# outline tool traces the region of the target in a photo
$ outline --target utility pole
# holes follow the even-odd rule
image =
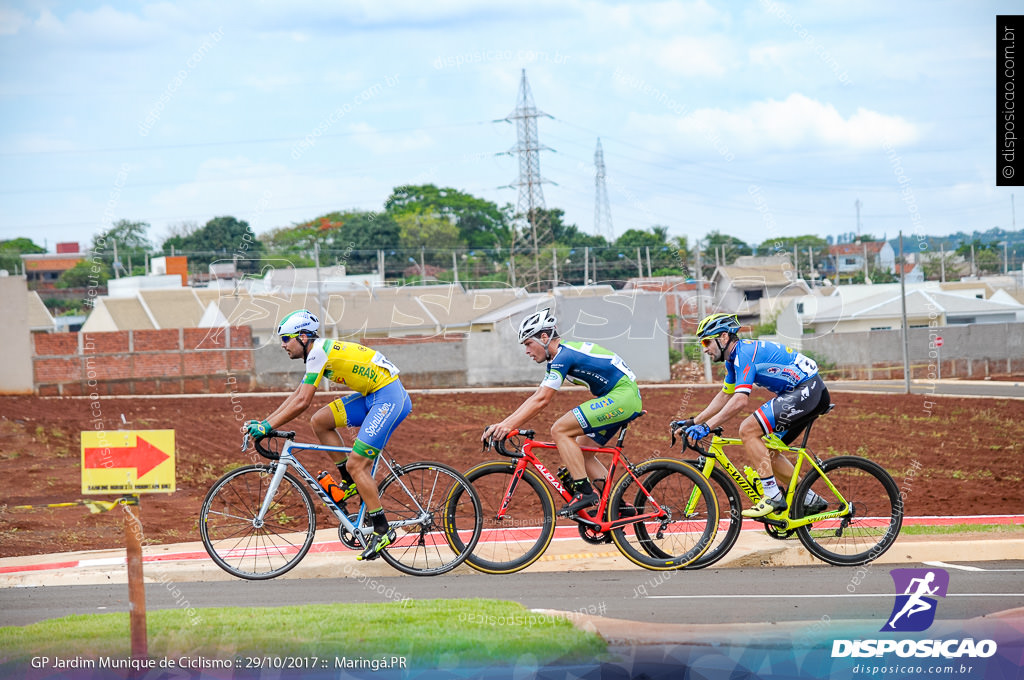
[[[905,269],[901,264],[900,269],[901,303],[901,311],[902,319],[901,323],[904,375],[905,391],[906,395],[911,393],[911,388],[909,356],[909,333],[906,308]],[[902,230],[899,230],[899,260],[902,264],[903,259]]]
[[[697,292],[698,300],[698,314],[700,321],[706,316],[704,296],[703,295],[704,289],[701,256],[700,243],[699,239],[696,243]],[[703,363],[704,371],[704,379],[706,383],[710,383],[712,378],[710,357],[702,351],[700,351]],[[699,339],[698,341],[698,348],[700,348]]]
[[[589,285],[589,247],[584,247],[584,286]]]
[[[862,204],[859,198],[855,200],[856,220],[856,232],[858,240],[859,240],[861,233],[860,208]]]
[[[610,210],[610,205],[605,181],[606,171],[601,141],[598,137],[595,155],[595,196],[594,231],[596,235],[603,236],[610,242],[614,241],[614,232]]]

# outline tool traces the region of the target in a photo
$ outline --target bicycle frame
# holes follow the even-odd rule
[[[313,489],[324,504],[345,529],[354,535],[364,539],[372,529],[364,532],[362,526],[366,511],[366,503],[362,501],[354,524],[340,507],[327,493],[312,475],[295,456],[293,451],[313,451],[348,454],[352,451],[351,447],[340,447],[318,444],[299,443],[288,439],[284,444],[277,460],[272,462],[272,466],[276,466],[262,505],[254,521],[262,523],[283,478],[289,468],[293,468],[309,487]],[[418,524],[425,519],[426,515],[421,506],[419,517],[402,520],[395,520],[388,523],[393,527],[400,527]],[[386,459],[382,452],[374,459],[370,476],[374,476],[379,463],[382,459],[390,472],[394,473],[397,463]],[[396,480],[410,497],[414,497],[399,476]]]
[[[665,513],[657,502],[648,492],[634,472],[634,467],[622,452],[621,443],[626,430],[622,430],[616,447],[581,447],[582,451],[612,455],[605,484],[600,495],[599,504],[592,514],[586,509],[577,512],[574,520],[602,532],[606,532],[641,521],[648,520],[661,519]],[[503,518],[507,510],[513,494],[528,465],[532,465],[540,474],[560,495],[567,502],[571,502],[573,495],[560,481],[536,456],[534,449],[557,450],[557,446],[552,442],[537,441],[532,439],[533,431],[513,431],[509,436],[521,435],[525,438],[522,448],[522,455],[517,458],[516,466],[502,501],[497,518]],[[601,519],[605,514],[615,477],[620,461],[646,496],[654,510],[648,513],[611,521]],[[695,504],[696,499],[690,501]]]
[[[820,521],[845,517],[850,511],[849,503],[832,483],[819,465],[816,457],[809,453],[806,447],[789,447],[775,435],[762,438],[769,451],[794,454],[798,457],[785,495],[787,509],[780,519],[758,518],[784,531],[788,531]],[[824,483],[841,503],[840,508],[795,519],[789,517],[788,510],[792,505],[795,492],[799,482],[801,469],[805,462],[817,471]],[[761,497],[744,476],[731,461],[724,450],[726,446],[743,446],[742,440],[737,438],[726,438],[713,434],[710,447],[705,451],[695,449],[701,454],[697,466],[703,476],[709,479],[717,461],[753,503],[757,503]],[[695,489],[687,506],[686,511],[691,513],[698,499],[698,490]]]

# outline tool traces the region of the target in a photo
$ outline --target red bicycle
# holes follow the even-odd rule
[[[592,544],[613,542],[626,559],[651,570],[676,570],[698,559],[713,542],[719,520],[718,500],[699,471],[683,461],[657,457],[634,466],[621,451],[626,431],[624,426],[614,447],[582,447],[584,451],[612,455],[607,480],[619,479],[602,487],[598,506],[570,515],[568,519],[577,523],[580,537]],[[512,460],[486,461],[464,472],[480,497],[484,518],[483,534],[465,562],[479,571],[492,574],[509,574],[526,568],[540,558],[556,533],[555,505],[549,486],[567,502],[573,497],[563,482],[536,457],[536,450],[558,450],[554,443],[534,440],[534,430],[513,430],[507,438],[493,441],[496,451]],[[692,497],[701,500],[688,514],[684,510]]]

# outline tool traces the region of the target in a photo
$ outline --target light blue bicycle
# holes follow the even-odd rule
[[[199,523],[202,542],[215,563],[233,576],[253,580],[270,579],[285,573],[297,565],[312,547],[316,529],[316,513],[310,490],[314,491],[331,515],[339,521],[339,541],[349,549],[361,549],[373,528],[367,520],[365,502],[351,515],[343,502],[337,504],[293,454],[298,451],[315,451],[348,455],[352,448],[294,442],[295,432],[273,431],[265,437],[253,441],[256,450],[272,463],[247,465],[228,472],[211,487],[202,504]],[[387,563],[406,574],[422,576],[444,574],[462,563],[475,547],[482,531],[482,513],[478,495],[463,475],[445,464],[423,461],[401,466],[381,453],[373,463],[374,474],[381,460],[389,471],[378,488],[383,506],[397,539],[380,553]],[[243,438],[242,451],[248,449],[249,435]]]

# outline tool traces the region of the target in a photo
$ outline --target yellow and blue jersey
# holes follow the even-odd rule
[[[355,343],[328,339],[316,340],[308,352],[305,366],[306,372],[302,382],[318,386],[322,377],[344,385],[361,394],[368,395],[395,381],[399,373],[399,369],[376,350]]]

